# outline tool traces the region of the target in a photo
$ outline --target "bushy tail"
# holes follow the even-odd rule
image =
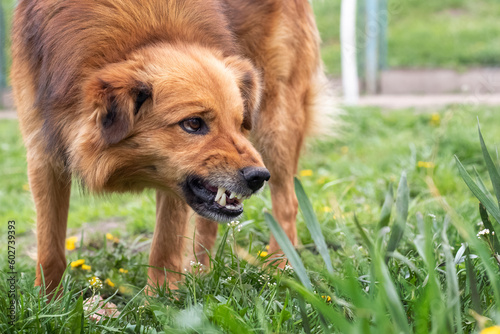
[[[319,138],[317,139],[328,137],[338,137],[341,133],[341,127],[342,123],[340,117],[343,113],[336,103],[336,95],[330,81],[328,79],[324,73],[323,66],[318,66],[318,68],[312,79],[306,102],[307,122],[307,129],[306,133],[308,137]]]

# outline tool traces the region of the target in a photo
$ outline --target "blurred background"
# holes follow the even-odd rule
[[[349,57],[354,58],[360,94],[380,94],[387,95],[416,94],[421,95],[464,94],[478,97],[500,92],[500,24],[497,18],[500,13],[500,2],[495,0],[468,1],[464,0],[343,0],[313,1],[317,22],[323,40],[322,53],[327,71],[334,80],[346,75],[346,69],[342,70],[341,64],[349,61]],[[341,33],[353,29],[352,35],[342,40]],[[484,97],[482,102],[489,103],[497,102],[495,98]],[[447,96],[442,102],[454,102],[453,97]],[[435,96],[428,99],[440,102],[439,98]],[[343,11],[347,7],[354,8]]]
[[[354,89],[342,84],[342,60],[355,67],[355,86],[361,95],[428,94],[469,94],[480,95],[500,92],[500,21],[500,1],[496,0],[357,0],[311,0],[323,42],[322,53],[326,70],[340,93]],[[4,108],[11,109],[11,102],[8,96],[8,73],[10,61],[9,48],[9,29],[15,0],[0,0],[0,88],[3,92],[0,102]],[[349,75],[349,68],[344,68],[344,77]],[[341,31],[348,34],[342,42]],[[358,103],[355,96],[352,103]],[[369,99],[360,103],[370,103]]]

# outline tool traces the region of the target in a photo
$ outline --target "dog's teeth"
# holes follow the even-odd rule
[[[236,197],[236,194],[232,192],[231,193],[229,197],[229,199],[232,199]]]
[[[215,201],[218,202],[220,198],[221,198],[223,194],[225,194],[226,189],[221,187],[219,187],[218,190],[217,194],[215,198]]]
[[[227,194],[223,193],[220,199],[219,203],[221,206],[225,206],[226,204],[226,195]]]
[[[240,203],[236,205],[230,204],[228,204],[224,207],[227,209],[234,210],[241,209],[243,205]]]

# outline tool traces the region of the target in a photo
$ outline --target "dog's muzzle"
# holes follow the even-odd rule
[[[267,169],[259,167],[247,167],[240,170],[236,176],[222,178],[219,176],[208,179],[196,176],[189,176],[182,186],[187,203],[200,215],[219,222],[225,222],[237,219],[243,212],[243,201],[261,189],[266,181],[270,179],[270,174]]]

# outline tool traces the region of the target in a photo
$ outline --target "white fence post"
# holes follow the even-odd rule
[[[357,67],[356,27],[356,0],[342,0],[341,7],[340,32],[341,48],[342,81],[344,96],[344,103],[347,105],[353,105],[357,104],[359,97],[359,87]]]

